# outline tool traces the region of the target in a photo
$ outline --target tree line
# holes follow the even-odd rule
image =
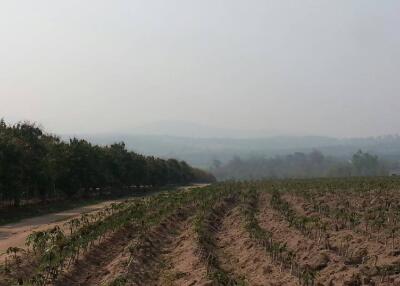
[[[127,150],[123,142],[105,146],[94,145],[85,140],[73,138],[66,142],[55,135],[47,133],[40,127],[33,123],[23,122],[11,125],[6,123],[2,118],[0,122],[0,202],[12,202],[16,207],[24,200],[58,198],[67,198],[90,195],[107,190],[136,186],[162,186],[172,184],[185,184],[195,182],[212,182],[216,179],[207,172],[189,166],[186,162],[173,159],[167,160],[150,156],[146,156]]]
[[[375,176],[381,176],[388,175],[390,169],[396,167],[396,164],[381,160],[376,156],[360,150],[353,155],[350,159],[342,159],[324,155],[319,150],[315,150],[309,153],[296,152],[285,156],[276,156],[271,158],[255,157],[247,159],[241,159],[239,156],[234,158],[226,164],[222,165],[218,160],[214,162],[213,174],[220,180],[236,179],[243,180],[277,178],[283,179],[286,178],[306,178],[329,177]]]

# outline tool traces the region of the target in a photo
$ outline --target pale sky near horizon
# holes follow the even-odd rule
[[[352,137],[400,133],[400,1],[394,0],[274,0],[141,0],[122,1],[116,0],[63,0],[1,0],[0,5],[0,116],[10,121],[27,119],[41,123],[48,130],[59,133],[129,132],[133,127],[164,120],[179,120],[223,128],[275,130],[289,134],[308,134]]]

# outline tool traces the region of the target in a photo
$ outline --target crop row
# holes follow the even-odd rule
[[[70,220],[66,226],[66,231],[59,227],[53,228],[47,231],[35,232],[29,236],[26,243],[29,248],[27,255],[33,257],[36,264],[33,271],[26,277],[13,277],[17,281],[21,281],[26,285],[47,285],[57,280],[61,274],[77,261],[80,257],[88,252],[91,248],[105,239],[113,233],[123,228],[127,228],[134,229],[138,234],[142,234],[153,224],[157,223],[164,217],[182,205],[186,205],[196,200],[196,196],[199,196],[198,192],[174,192],[170,193],[165,193],[147,198],[141,199],[137,199],[113,205],[99,212],[88,215],[84,215],[78,219]],[[8,251],[11,255],[11,260],[6,265],[6,271],[12,273],[12,267],[20,268],[22,259],[17,255],[19,251],[23,256],[23,250],[16,248],[12,248]]]
[[[254,189],[250,190],[250,191],[242,193],[242,211],[245,223],[245,227],[255,241],[265,249],[265,250],[270,256],[273,262],[279,265],[281,270],[285,269],[289,270],[290,274],[295,276],[298,278],[301,285],[313,285],[317,274],[316,272],[308,267],[304,267],[297,262],[295,252],[287,247],[286,243],[280,242],[274,239],[273,233],[266,229],[261,227],[256,217],[257,204],[258,200],[258,192]]]

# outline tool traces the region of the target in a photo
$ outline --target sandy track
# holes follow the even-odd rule
[[[298,285],[296,278],[285,272],[281,272],[279,268],[273,264],[266,252],[251,239],[248,233],[240,223],[243,218],[241,215],[240,210],[236,207],[225,216],[222,221],[220,230],[216,235],[216,252],[222,268],[226,271],[242,278],[250,285],[257,286]]]
[[[26,238],[34,231],[42,231],[57,226],[63,227],[64,223],[69,220],[78,217],[82,214],[97,211],[115,202],[121,201],[123,200],[111,200],[100,203],[56,213],[53,213],[23,220],[17,223],[0,226],[0,263],[5,259],[5,251],[10,247],[25,247]]]

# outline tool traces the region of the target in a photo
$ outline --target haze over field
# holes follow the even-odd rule
[[[400,0],[25,0],[0,0],[0,286],[19,285],[45,286],[152,285],[196,286],[207,285],[274,285],[297,286],[324,285],[400,285]]]
[[[0,60],[0,115],[10,121],[27,119],[39,122],[52,132],[70,134],[118,132],[128,134],[140,126],[151,126],[153,122],[186,121],[223,130],[230,130],[226,135],[238,134],[243,137],[277,135],[325,135],[343,137],[373,136],[399,133],[400,107],[400,33],[399,1],[346,0],[332,1],[266,1],[262,0],[242,1],[222,0],[188,1],[184,0],[114,1],[49,1],[7,1],[0,3]],[[196,129],[192,133],[214,137],[215,133]],[[153,133],[150,127],[141,133]],[[165,129],[166,134],[175,132]]]

